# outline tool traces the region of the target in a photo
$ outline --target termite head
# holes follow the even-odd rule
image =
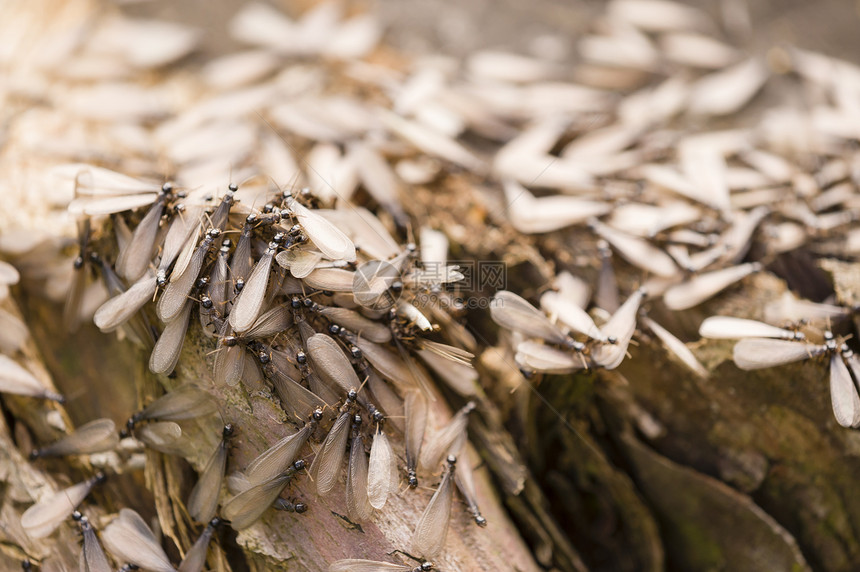
[[[357,390],[355,389],[350,389],[347,395],[347,398],[348,402],[355,402],[357,399]]]
[[[308,309],[313,308],[314,304],[313,300],[309,298],[305,298],[302,302],[303,306]]]
[[[213,517],[209,522],[208,525],[209,527],[216,528],[222,524],[224,522],[221,518],[217,517]]]
[[[161,192],[162,194],[167,195],[171,194],[173,191],[173,184],[170,182],[166,182],[162,185]]]
[[[211,299],[207,296],[203,295],[200,300],[201,306],[205,309],[210,309],[213,307],[213,303]]]
[[[296,357],[296,361],[301,365],[305,365],[307,362],[307,358],[306,354],[302,351],[301,350],[297,352]]]
[[[418,485],[418,481],[415,469],[411,469],[407,471],[407,481],[410,488],[416,488]]]
[[[340,332],[340,328],[341,327],[336,324],[330,324],[328,330],[332,335],[336,335]]]
[[[80,511],[76,510],[71,514],[72,519],[76,522],[80,522],[86,520],[86,518]]]
[[[225,424],[222,431],[222,435],[225,440],[230,438],[234,433],[235,429],[234,425],[232,423],[229,423]]]
[[[355,346],[350,346],[349,350],[351,354],[354,359],[360,359],[363,357],[363,353],[359,347]]]
[[[828,351],[835,351],[837,347],[833,334],[829,331],[824,331],[824,337],[825,345]]]
[[[156,276],[156,282],[158,287],[165,287],[167,283],[167,279],[166,270],[162,269],[159,269]]]
[[[301,308],[302,302],[301,304],[301,299],[297,296],[293,296],[291,299],[290,303],[292,308],[297,309]]]
[[[107,476],[104,472],[100,472],[95,475],[94,480],[95,484],[99,485],[105,483],[107,480]]]
[[[272,241],[276,246],[281,244],[286,240],[286,236],[283,232],[279,232],[273,236]],[[271,246],[270,244],[270,248],[272,248]]]
[[[612,335],[606,337],[608,343],[613,345],[617,344],[618,340],[616,336]]]
[[[221,230],[217,228],[212,228],[207,231],[207,235],[206,235],[210,240],[214,240],[216,238],[221,235]]]
[[[42,454],[40,449],[34,449],[29,453],[28,457],[31,461],[34,460],[38,459],[41,455]]]
[[[423,562],[419,568],[421,572],[425,572],[432,571],[434,568],[434,564],[431,562]]]
[[[272,213],[274,209],[274,205],[271,203],[267,203],[262,207],[262,212],[266,214]]]
[[[362,422],[362,418],[360,414],[356,414],[353,418],[353,426],[356,427],[360,426]]]
[[[304,503],[296,503],[295,502],[294,507],[295,512],[300,514],[306,512],[307,510],[307,505]]]
[[[261,351],[257,353],[258,357],[259,362],[264,365],[270,363],[271,359],[270,355],[266,352],[265,351]]]
[[[230,335],[223,337],[220,341],[221,345],[228,347],[232,347],[238,345],[238,337]]]
[[[453,455],[448,455],[446,460],[448,464],[450,469],[453,470],[456,464],[456,457]]]
[[[478,526],[483,528],[487,526],[487,522],[486,518],[479,514],[476,514],[474,518],[475,522]]]
[[[232,193],[234,193],[238,191],[238,186],[234,183],[230,183],[228,186],[228,191]]]
[[[294,462],[292,466],[296,471],[299,471],[304,469],[306,465],[306,463],[303,459],[299,459]]]
[[[314,422],[318,422],[322,420],[323,416],[323,410],[319,408],[317,408],[312,414],[312,421]]]
[[[83,267],[84,263],[84,259],[83,256],[79,255],[74,259],[73,266],[75,270],[79,270]]]

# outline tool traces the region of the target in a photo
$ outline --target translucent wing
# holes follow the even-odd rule
[[[217,410],[217,403],[211,395],[199,387],[193,384],[185,384],[171,391],[152,402],[137,415],[137,419],[157,419],[165,421],[173,421],[189,419],[213,413]]]
[[[664,302],[669,309],[676,310],[684,310],[695,306],[707,300],[748,275],[761,269],[761,263],[749,263],[698,275],[683,283],[670,287],[664,294]]]
[[[564,333],[541,312],[520,296],[508,291],[500,291],[495,294],[490,306],[492,319],[499,325],[510,330],[518,331],[529,337],[537,337],[552,343],[563,345],[567,339]]]
[[[329,221],[295,201],[291,201],[290,207],[308,237],[321,252],[328,258],[332,260],[345,260],[350,262],[356,260],[355,246],[347,236]]]
[[[317,333],[309,338],[307,342],[307,351],[317,373],[326,381],[340,387],[346,392],[361,388],[361,383],[347,356],[338,344],[329,335],[322,333]]]
[[[229,321],[234,330],[238,332],[243,332],[249,329],[257,319],[260,313],[268,285],[272,262],[277,245],[272,242],[255,266],[243,289],[237,298],[229,316]]]
[[[313,430],[313,425],[307,424],[297,432],[281,439],[253,460],[244,471],[245,476],[250,483],[257,484],[267,481],[284,472],[292,465],[301,449],[307,441]]]
[[[109,524],[101,535],[107,549],[119,560],[131,563],[143,569],[158,572],[174,572],[175,569],[153,533],[139,514],[131,509],[123,508],[120,512],[119,517]]]
[[[166,326],[154,347],[149,360],[149,368],[151,372],[158,374],[168,374],[173,371],[179,359],[188,328],[191,311],[194,305],[193,301],[189,299],[185,303],[182,309]]]
[[[63,398],[51,392],[34,376],[27,370],[15,361],[4,354],[0,354],[0,392],[13,394],[52,399],[61,399]]]
[[[628,346],[636,327],[636,317],[640,305],[645,295],[645,291],[640,288],[630,296],[612,316],[602,329],[607,338],[614,337],[616,341],[612,344],[601,344],[592,352],[593,361],[607,369],[613,369],[619,365],[625,357]]]
[[[558,293],[552,291],[548,291],[542,296],[540,301],[542,309],[550,315],[554,315],[569,328],[576,332],[584,334],[595,340],[605,342],[606,338],[605,334],[596,326],[587,312]]]
[[[346,494],[347,512],[351,519],[359,521],[367,520],[371,516],[372,508],[368,498],[368,461],[364,446],[363,439],[359,431],[354,431],[352,442],[350,446],[347,475]]]
[[[157,288],[156,279],[148,272],[127,290],[104,303],[96,312],[94,316],[94,323],[103,332],[111,332],[127,321],[147,303],[153,299]]]
[[[830,389],[833,411],[838,423],[844,427],[855,427],[860,426],[860,398],[850,372],[839,352],[833,352],[831,356],[830,371]]]
[[[410,485],[414,486],[418,483],[414,480],[427,422],[428,410],[428,402],[421,391],[408,391],[405,400],[405,414],[406,418],[405,447],[407,470],[410,480]]]
[[[57,492],[43,499],[26,510],[21,517],[21,525],[28,536],[35,539],[49,536],[77,507],[88,495],[99,479],[93,478]]]
[[[449,451],[458,451],[459,447],[452,446],[460,439],[465,439],[468,423],[468,416],[476,407],[474,402],[469,402],[455,414],[448,424],[434,434],[425,442],[420,459],[420,466],[429,471],[435,471]]]
[[[314,306],[314,310],[329,320],[370,341],[376,343],[387,343],[391,338],[391,332],[389,328],[384,325],[369,319],[357,312],[346,308],[319,306]]]
[[[347,439],[349,435],[350,417],[349,412],[345,411],[339,415],[322,446],[314,459],[310,469],[311,476],[316,482],[318,495],[325,496],[330,492],[336,483],[340,474],[345,453]]]
[[[179,567],[177,572],[201,572],[204,568],[209,544],[215,531],[215,526],[210,522],[186,554]]]
[[[383,562],[358,559],[343,559],[335,562],[329,565],[328,572],[412,572],[412,567]]]
[[[810,358],[825,352],[826,346],[818,346],[791,341],[757,338],[747,338],[740,341],[733,347],[733,362],[742,370],[752,370],[782,365]]]
[[[531,341],[526,341],[518,344],[515,356],[515,361],[520,368],[527,371],[533,371],[545,373],[562,374],[585,368],[587,364],[581,357],[570,351],[566,351],[543,344]]]
[[[699,333],[702,337],[714,339],[736,339],[749,337],[787,339],[802,339],[803,335],[800,333],[770,325],[759,321],[725,316],[712,316],[704,320],[700,326]]]
[[[271,505],[287,485],[295,473],[292,469],[271,479],[254,485],[235,496],[222,507],[222,513],[225,518],[230,521],[231,527],[235,530],[241,530],[254,524]]]
[[[50,445],[35,452],[35,456],[61,456],[66,455],[89,454],[112,450],[117,446],[119,439],[114,421],[110,419],[97,419],[80,427],[73,432]]]
[[[707,377],[708,373],[685,344],[670,332],[655,322],[650,318],[646,317],[644,320],[645,325],[657,336],[666,347],[673,354],[692,371],[701,377]]]
[[[381,510],[385,505],[389,494],[397,491],[398,485],[396,457],[387,436],[377,427],[371,450],[367,486],[367,492],[370,503],[376,510]]]
[[[222,439],[209,459],[190,494],[187,505],[190,516],[197,522],[208,522],[215,516],[222,485],[226,464],[228,448],[226,440]]]
[[[81,527],[83,543],[80,559],[80,568],[81,572],[112,572],[112,568],[91,524],[84,517],[81,521]]]
[[[453,490],[454,464],[449,462],[448,469],[439,487],[434,494],[419,521],[413,534],[412,549],[417,555],[425,557],[433,557],[441,553],[444,547],[451,513],[451,505],[453,497]]]

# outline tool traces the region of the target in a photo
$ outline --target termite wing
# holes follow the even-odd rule
[[[328,570],[330,572],[428,572],[435,569],[433,563],[429,562],[425,562],[415,567],[406,565],[360,559],[343,559],[330,564]]]
[[[88,454],[98,453],[115,449],[119,441],[119,437],[114,421],[110,419],[96,419],[80,427],[71,433],[45,447],[33,450],[30,454],[31,459],[43,457]]]
[[[398,487],[398,476],[396,458],[388,437],[382,430],[382,421],[378,420],[374,436],[370,456],[367,486],[367,493],[371,506],[380,511],[385,505],[389,495],[397,491]]]
[[[356,416],[358,418],[353,422],[352,437],[348,460],[346,488],[346,496],[347,514],[353,521],[363,521],[369,518],[373,509],[368,497],[368,461],[360,426],[360,417]]]
[[[233,424],[228,424],[223,427],[222,437],[206,464],[190,494],[187,505],[189,514],[196,522],[209,522],[215,515],[222,486],[226,465],[228,449],[228,441],[234,431]]]
[[[420,458],[420,467],[428,471],[435,470],[446,456],[451,452],[459,451],[467,436],[468,416],[476,407],[475,402],[469,402],[454,415],[447,425],[438,431],[424,443]]]
[[[36,539],[48,536],[54,532],[66,518],[70,516],[90,493],[94,486],[105,481],[105,474],[101,473],[87,480],[59,491],[41,500],[27,509],[21,516],[21,526],[29,537]]]
[[[132,509],[123,508],[116,519],[109,524],[102,533],[102,539],[107,550],[117,558],[122,561],[128,562],[140,568],[157,572],[176,572],[174,568],[155,535],[140,515]]]
[[[435,557],[443,551],[450,519],[453,494],[455,466],[456,458],[450,454],[447,459],[447,469],[439,487],[435,492],[420,519],[413,534],[412,545],[412,551],[423,557]]]
[[[63,402],[64,397],[48,389],[29,371],[20,365],[14,360],[4,354],[0,354],[0,393],[6,393],[46,399]]]
[[[235,530],[241,530],[254,524],[273,503],[297,472],[305,468],[305,461],[297,460],[285,471],[268,480],[250,486],[229,500],[222,508],[222,516],[230,522],[231,527]]]
[[[112,572],[112,568],[93,528],[87,517],[77,511],[73,511],[72,517],[79,525],[82,537],[82,548],[79,561],[79,567],[82,572]]]
[[[177,570],[180,572],[201,572],[204,568],[209,544],[217,528],[222,522],[220,518],[211,518],[201,534],[190,549],[189,549]]]

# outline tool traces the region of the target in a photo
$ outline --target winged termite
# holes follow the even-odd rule
[[[108,551],[120,560],[130,563],[140,568],[155,572],[176,572],[174,568],[155,535],[140,515],[135,510],[124,508],[119,511],[119,516],[106,527],[102,534],[102,539]]]
[[[284,235],[276,235],[261,258],[254,267],[250,276],[239,294],[229,315],[229,321],[234,330],[243,332],[250,328],[259,316],[267,290],[273,257],[279,245],[284,239]]]
[[[682,363],[699,376],[704,378],[708,376],[708,372],[699,362],[687,346],[679,339],[667,330],[650,318],[646,316],[643,320],[644,324],[655,334],[671,353],[673,353]]]
[[[36,539],[46,537],[53,533],[62,522],[72,514],[80,503],[88,496],[94,486],[105,481],[105,475],[101,473],[87,480],[62,490],[42,499],[27,509],[21,516],[21,526],[30,538]]]
[[[647,240],[624,233],[592,219],[589,226],[615,249],[631,264],[661,277],[671,277],[677,274],[679,270],[670,256],[663,251],[650,244]]]
[[[322,410],[316,410],[313,414],[311,420],[295,433],[286,436],[278,441],[253,460],[244,471],[244,475],[251,484],[257,484],[267,481],[284,472],[292,465],[301,449],[313,433],[318,423],[322,418]]]
[[[149,360],[149,368],[152,373],[166,375],[173,371],[178,361],[185,340],[190,318],[191,311],[194,306],[194,302],[188,298],[179,313],[168,322],[161,335],[156,342]]]
[[[198,538],[186,554],[177,570],[180,572],[202,572],[205,566],[208,549],[209,544],[217,528],[223,522],[218,518],[211,518]]]
[[[796,298],[792,293],[787,291],[780,297],[765,304],[764,311],[764,317],[765,321],[773,323],[806,321],[816,323],[839,320],[847,316],[850,312],[847,308],[831,304],[813,302],[808,300]]]
[[[828,345],[817,345],[778,339],[756,338],[746,338],[741,340],[733,347],[733,362],[742,370],[752,370],[782,365],[811,358],[828,352]]]
[[[201,221],[204,211],[204,206],[192,206],[188,208],[183,207],[176,209],[178,213],[174,216],[165,236],[156,275],[160,286],[164,287],[167,283],[167,273],[172,264],[177,263],[173,270],[181,274],[185,269],[190,259],[196,239],[192,239],[197,233],[201,225]],[[190,247],[188,258],[182,265],[178,263],[177,259],[186,247]]]
[[[449,452],[455,452],[459,450],[467,436],[468,416],[476,407],[475,402],[469,402],[460,409],[444,427],[434,433],[423,445],[420,456],[420,467],[427,471],[432,471],[438,466]]]
[[[351,290],[355,301],[360,306],[373,310],[387,310],[395,304],[402,288],[401,273],[406,257],[397,257],[391,261],[373,260],[364,263],[358,267],[354,274],[354,279]]]
[[[374,434],[370,455],[367,485],[367,496],[372,507],[378,510],[382,509],[386,503],[389,495],[397,491],[398,487],[397,464],[393,449],[388,438],[382,430],[382,424],[380,420]]]
[[[228,310],[226,303],[232,299],[232,292],[228,289],[229,283],[229,272],[228,257],[232,243],[227,237],[222,241],[210,274],[206,294],[218,316],[225,316]]]
[[[636,327],[636,318],[639,307],[646,294],[644,288],[639,288],[625,301],[601,329],[608,339],[611,335],[616,340],[616,344],[600,344],[592,349],[592,360],[598,365],[608,369],[614,369],[623,361],[629,344]]]
[[[90,454],[108,451],[115,449],[119,441],[115,423],[110,419],[97,419],[83,425],[73,432],[45,447],[33,450],[30,454],[31,459],[54,456]]]
[[[11,358],[3,354],[0,354],[0,393],[6,393],[46,399],[63,402],[64,397],[48,389],[31,373]]]
[[[305,419],[310,413],[319,408],[327,407],[327,402],[313,392],[304,387],[273,363],[264,363],[263,368],[264,373],[273,385],[281,401],[283,409],[289,414],[298,420]]]
[[[483,527],[487,526],[487,520],[481,513],[477,498],[474,480],[473,470],[467,457],[463,463],[465,448],[458,457],[461,460],[455,475],[455,482],[462,495],[465,500],[474,521],[478,526]]]
[[[749,337],[760,338],[772,338],[790,340],[805,340],[805,335],[799,331],[781,328],[753,320],[724,316],[712,316],[704,320],[699,328],[699,333],[703,338],[720,339],[737,339]]]
[[[218,228],[211,228],[195,250],[187,268],[180,274],[175,272],[171,274],[170,280],[164,291],[160,297],[156,306],[156,312],[161,322],[169,322],[181,312],[201,272],[207,256],[215,241],[220,236],[221,232]]]
[[[79,560],[79,567],[81,572],[112,572],[112,568],[92,526],[87,517],[77,511],[73,511],[72,518],[79,523],[83,544]]]
[[[341,471],[348,437],[351,417],[351,407],[345,407],[338,416],[312,463],[310,470],[311,476],[316,483],[317,493],[321,496],[327,495],[333,488],[337,481]]]
[[[407,480],[410,487],[417,487],[418,483],[417,476],[417,468],[427,422],[428,410],[428,402],[421,391],[412,390],[407,392],[405,399],[405,406],[404,411],[406,418],[405,445]]]
[[[332,306],[324,306],[316,303],[312,306],[313,311],[321,315],[331,322],[348,329],[357,335],[375,343],[383,344],[391,340],[391,332],[389,328],[384,325],[369,319],[357,312],[350,309]]]
[[[57,170],[61,176],[65,174],[74,179],[76,197],[69,205],[69,211],[75,214],[82,214],[92,216],[117,213],[149,205],[156,200],[159,190],[159,184],[139,180],[107,169],[86,165],[64,165]]]
[[[528,302],[519,296],[511,292],[502,290],[496,293],[490,306],[492,319],[499,325],[510,330],[518,331],[529,337],[537,337],[555,344],[580,350],[585,347],[568,336],[556,325],[549,321],[547,317]]]
[[[156,199],[136,228],[131,238],[125,246],[119,253],[116,263],[117,274],[130,281],[138,280],[146,270],[151,261],[159,228],[159,223],[165,208],[166,202],[173,192],[173,186],[169,183],[165,183]]]
[[[360,428],[360,417],[356,416],[353,426],[348,463],[346,487],[346,495],[347,513],[352,520],[363,521],[369,518],[373,509],[368,497],[368,461]]]
[[[349,262],[356,260],[355,247],[351,240],[341,231],[337,227],[321,216],[303,206],[294,199],[291,194],[285,193],[285,200],[288,207],[299,223],[309,239],[325,256],[332,260],[345,260]]]
[[[429,562],[425,562],[415,567],[408,565],[396,564],[385,562],[360,559],[343,559],[335,562],[329,565],[328,572],[428,572],[435,569],[433,563]]]
[[[408,366],[402,357],[385,347],[371,342],[360,337],[354,340],[355,345],[360,349],[364,357],[382,377],[389,380],[396,386],[400,388],[407,388],[414,385],[413,378]]]
[[[667,307],[673,310],[681,310],[690,308],[705,301],[752,273],[759,271],[763,266],[759,263],[748,263],[736,266],[698,275],[683,283],[671,287],[664,293],[663,300]]]
[[[195,485],[190,494],[187,504],[189,515],[197,522],[208,522],[213,519],[216,512],[226,465],[228,449],[228,440],[235,430],[232,424],[228,424],[223,427],[222,438],[215,450],[208,460]]]
[[[472,354],[454,347],[423,340],[419,344],[420,349],[415,350],[416,354],[440,377],[453,389],[462,396],[474,396],[477,392],[476,383],[478,379],[478,373],[471,363]]]
[[[297,472],[305,468],[305,461],[297,460],[285,471],[270,479],[251,486],[228,501],[222,508],[222,516],[230,522],[231,527],[235,530],[241,530],[254,524],[273,503]]]
[[[419,521],[413,534],[412,549],[417,555],[425,557],[432,557],[441,553],[445,543],[450,517],[454,485],[453,481],[456,459],[453,455],[448,455],[447,460],[447,470],[439,487],[435,492]]]
[[[210,223],[213,228],[223,231],[228,221],[230,210],[234,203],[235,199],[235,195],[238,190],[238,185],[231,183],[221,200],[218,206],[212,214],[210,218]]]

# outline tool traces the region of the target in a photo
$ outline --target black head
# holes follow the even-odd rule
[[[407,476],[408,484],[410,488],[416,488],[418,485],[418,481],[416,473],[414,470],[409,470]]]
[[[357,426],[361,424],[362,423],[362,419],[361,415],[357,414],[353,416],[353,424]]]
[[[104,472],[100,472],[96,474],[95,479],[95,484],[100,484],[98,485],[105,483],[107,480],[107,476]]]
[[[319,409],[314,410],[313,414],[312,415],[312,420],[317,422],[321,421],[323,417],[323,413],[322,409],[317,408]]]
[[[296,356],[296,360],[299,364],[303,365],[307,363],[307,358],[306,354],[302,351],[301,350],[297,352]]]
[[[79,522],[85,518],[82,514],[82,513],[76,510],[72,513],[71,517],[75,522]]]
[[[272,240],[276,245],[281,244],[286,240],[286,236],[284,233],[280,232],[273,236]]]
[[[347,397],[348,401],[353,402],[357,399],[357,392],[355,389],[351,389],[348,393]]]
[[[201,297],[200,302],[202,307],[206,309],[210,309],[213,307],[213,303],[211,299],[207,296],[205,296],[205,295]]]
[[[214,239],[221,235],[221,230],[217,228],[212,228],[207,231],[207,235],[210,239]]]
[[[474,517],[475,522],[478,526],[483,528],[487,526],[487,522],[486,518],[479,514]]]
[[[39,458],[41,455],[41,450],[37,449],[33,449],[29,454],[28,457],[30,460],[34,460]]]
[[[309,309],[313,307],[314,306],[314,302],[313,300],[309,298],[305,298],[302,302],[302,303],[304,307]]]
[[[84,259],[83,256],[77,256],[73,262],[73,266],[75,270],[79,270],[83,267],[84,263]]]
[[[173,191],[173,184],[170,182],[165,182],[162,186],[161,192],[164,194],[171,194]]]
[[[456,457],[453,455],[448,455],[446,460],[447,460],[448,465],[452,468],[455,466],[456,462]]]
[[[258,360],[259,360],[261,364],[265,365],[269,363],[270,363],[271,359],[270,355],[266,352],[261,350],[258,354]]]
[[[241,292],[244,288],[245,282],[243,278],[238,278],[235,284],[235,288],[237,292]]]
[[[209,521],[208,526],[213,527],[211,528],[216,528],[221,525],[224,521],[220,518],[218,517],[214,517]]]
[[[340,331],[340,326],[339,326],[335,324],[330,324],[328,328],[329,333],[333,335],[337,335]]]
[[[422,572],[426,572],[430,571],[434,569],[434,564],[431,562],[425,562],[421,564],[420,569]]]
[[[351,354],[354,359],[360,359],[363,357],[363,353],[359,347],[355,346],[350,346],[349,350]]]
[[[234,425],[232,423],[228,423],[224,425],[222,432],[222,436],[225,440],[226,439],[230,438],[234,433],[235,429]]]
[[[291,299],[290,303],[292,308],[297,309],[301,308],[302,304],[301,299],[297,296],[293,296]]]
[[[305,503],[296,503],[295,502],[294,507],[295,512],[300,514],[306,512],[308,507]]]
[[[274,205],[272,203],[268,203],[263,206],[262,211],[263,213],[268,214],[272,213],[274,209]]]
[[[230,183],[228,186],[228,190],[234,193],[238,191],[238,186],[234,183]]]
[[[297,471],[303,470],[305,468],[306,464],[306,462],[302,459],[298,459],[300,460],[296,460],[293,464],[293,468]]]

